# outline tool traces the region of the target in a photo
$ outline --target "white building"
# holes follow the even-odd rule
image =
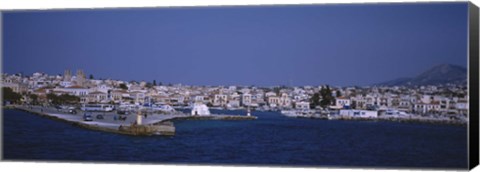
[[[250,106],[252,102],[252,95],[248,93],[244,94],[242,96],[242,105],[245,106]]]
[[[351,102],[352,101],[348,98],[342,97],[338,97],[337,99],[336,97],[335,107],[339,109],[344,108],[346,106],[350,106]]]
[[[295,103],[295,107],[296,109],[305,110],[310,109],[310,103],[308,102],[303,101]]]
[[[378,117],[378,113],[377,111],[361,110],[353,110],[349,109],[351,110],[340,110],[339,114],[342,116],[356,117],[363,118],[376,118]]]
[[[86,96],[91,92],[90,89],[83,87],[75,85],[73,86],[72,86],[61,89],[59,90],[67,92],[68,94],[77,96],[81,97]]]
[[[436,112],[440,111],[440,104],[437,102],[433,102],[429,103],[418,103],[414,105],[414,110],[416,113],[420,113],[424,114],[428,112]]]
[[[240,102],[237,100],[230,100],[227,105],[228,108],[238,108],[240,106]]]
[[[275,96],[271,96],[269,97],[268,98],[268,105],[271,107],[277,107],[279,105],[280,99],[280,98]]]
[[[205,104],[201,103],[195,103],[193,106],[191,113],[192,116],[197,116],[195,115],[201,116],[205,116],[210,115],[210,112],[208,108]]]
[[[265,97],[273,97],[278,95],[274,92],[267,92],[266,94],[265,92]]]
[[[227,97],[228,99],[227,95],[223,94],[217,94],[214,96],[214,100],[213,105],[216,106],[224,106],[226,105],[228,100]]]
[[[279,100],[279,105],[282,107],[286,108],[290,108],[292,105],[291,100],[288,95],[289,94],[283,93],[282,94]]]

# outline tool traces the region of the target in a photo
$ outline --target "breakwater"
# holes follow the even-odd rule
[[[135,121],[135,115],[129,117],[129,120],[117,120],[114,113],[106,114],[102,115],[102,119],[88,121],[84,121],[82,115],[66,114],[60,113],[54,109],[49,108],[37,107],[36,108],[20,106],[14,106],[15,109],[28,112],[34,114],[47,118],[61,121],[69,123],[73,125],[88,129],[121,134],[142,136],[157,135],[175,135],[175,128],[173,120],[252,120],[257,118],[253,116],[223,115],[197,116],[192,116],[183,114],[167,115],[153,115],[142,117],[143,124],[137,124]]]
[[[170,118],[165,120],[165,121],[184,120],[254,120],[258,118],[255,116],[249,116],[231,115],[210,115],[208,116],[182,116]]]
[[[77,126],[88,129],[106,132],[131,135],[175,135],[175,129],[173,123],[162,123],[162,121],[155,123],[155,125],[148,124],[146,125],[140,125],[138,126],[133,124],[127,125],[117,124],[113,123],[109,123],[93,122],[83,121],[81,115],[57,114],[46,112],[43,111],[43,107],[41,110],[25,108],[27,107],[16,106],[15,109],[24,111],[41,116],[47,118],[64,122]]]

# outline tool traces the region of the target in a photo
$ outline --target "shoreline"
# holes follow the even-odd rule
[[[22,106],[11,105],[7,106],[3,106],[2,109],[12,109],[27,112],[47,118],[68,123],[69,124],[83,128],[98,131],[107,132],[119,134],[139,136],[149,136],[154,135],[171,136],[175,135],[175,128],[174,124],[176,120],[254,120],[259,117],[253,116],[227,115],[192,116],[184,114],[180,115],[163,115],[155,114],[162,117],[157,119],[148,119],[151,121],[145,121],[145,124],[139,125],[132,123],[129,125],[99,121],[83,121],[82,115],[62,114],[55,114],[51,112],[43,112]],[[381,121],[403,123],[430,124],[439,125],[468,126],[468,121],[452,120],[418,117],[403,118],[395,117],[387,117],[383,116],[375,118],[349,117],[350,116],[338,116],[333,118],[323,117],[306,117],[299,116],[290,118],[304,118],[324,120],[334,120],[357,121]],[[76,117],[76,119],[70,118],[68,117]]]
[[[324,117],[306,117],[299,116],[290,118],[305,118],[309,119],[328,120],[332,120],[353,121],[383,121],[387,122],[406,123],[426,124],[443,125],[465,126],[469,125],[467,121],[451,120],[438,119],[430,118],[415,117],[411,118],[386,117],[369,118],[359,117],[340,116],[332,118]]]

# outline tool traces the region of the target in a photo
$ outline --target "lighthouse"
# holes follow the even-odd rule
[[[249,106],[248,105],[247,112],[247,116],[251,116],[251,111]]]
[[[136,124],[138,125],[142,125],[142,114],[141,110],[138,110]]]

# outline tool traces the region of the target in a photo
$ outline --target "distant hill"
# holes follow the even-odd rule
[[[411,78],[400,78],[393,80],[381,83],[375,84],[373,85],[389,86],[422,85],[434,85],[452,83],[466,83],[467,77],[467,69],[463,67],[449,64],[442,64],[433,67],[420,74],[415,77]]]

